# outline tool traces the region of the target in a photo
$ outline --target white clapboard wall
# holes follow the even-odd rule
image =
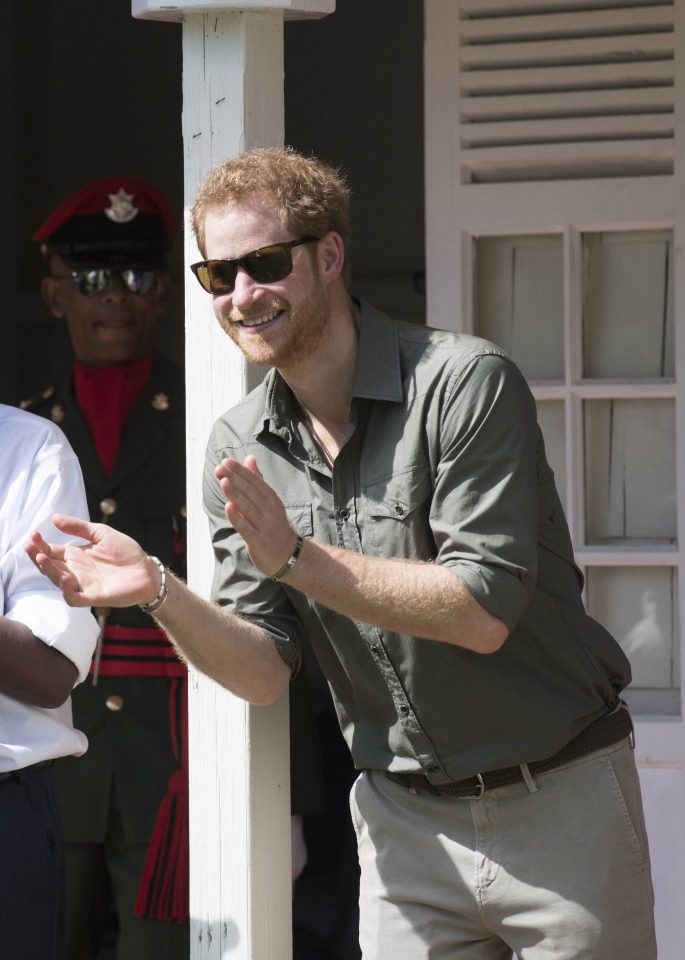
[[[425,0],[425,65],[427,268],[427,318],[430,325],[477,333],[502,345],[517,361],[532,387],[548,452],[569,520],[578,561],[586,577],[586,602],[592,614],[612,630],[632,662],[633,682],[627,696],[636,719],[637,751],[653,858],[660,959],[679,960],[683,957],[685,874],[685,733],[682,720],[680,645],[685,614],[682,545],[685,531],[685,266],[683,262],[685,126],[685,1],[602,0]]]

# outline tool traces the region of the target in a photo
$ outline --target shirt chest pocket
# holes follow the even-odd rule
[[[291,501],[283,503],[289,524],[296,533],[306,538],[311,537],[313,533],[312,510],[312,506],[311,502],[305,501]]]
[[[428,466],[413,466],[382,480],[371,483],[365,489],[365,511],[369,519],[368,528],[375,552],[382,557],[403,559],[428,560],[435,558],[436,549],[429,523],[432,489]]]

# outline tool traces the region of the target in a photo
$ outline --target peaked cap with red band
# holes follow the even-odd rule
[[[88,264],[108,263],[114,261],[130,264],[163,263],[166,252],[170,249],[173,236],[177,228],[177,216],[172,206],[160,191],[144,181],[128,177],[111,177],[93,181],[76,190],[55,209],[33,235],[32,240],[40,244],[44,254],[58,253],[71,263]]]

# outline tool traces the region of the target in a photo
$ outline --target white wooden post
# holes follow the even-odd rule
[[[251,707],[196,671],[191,671],[189,689],[190,734],[191,960],[288,960],[292,957],[288,721],[287,694],[270,709]],[[326,15],[335,9],[335,0],[184,0],[176,6],[162,0],[131,0],[134,17],[183,21],[183,105],[185,237],[186,265],[200,258],[189,224],[189,211],[199,184],[213,165],[250,147],[282,144],[284,132],[283,80],[283,19]],[[213,559],[201,497],[201,479],[206,441],[214,418],[240,400],[255,376],[215,322],[210,301],[195,282],[186,283],[186,345],[189,584],[198,593],[207,597],[212,579]]]

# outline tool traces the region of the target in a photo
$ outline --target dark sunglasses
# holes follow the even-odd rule
[[[205,291],[214,294],[230,294],[234,289],[238,268],[242,267],[251,278],[259,283],[272,283],[283,279],[291,273],[293,268],[292,248],[305,243],[316,242],[320,239],[311,235],[291,241],[269,245],[250,252],[239,258],[207,260],[192,264],[190,268]]]
[[[67,279],[73,281],[81,294],[87,297],[92,297],[104,292],[113,276],[119,276],[129,292],[142,296],[151,292],[155,284],[159,271],[152,269],[123,268],[123,269],[93,268],[72,271],[68,276],[54,276],[53,279]]]

